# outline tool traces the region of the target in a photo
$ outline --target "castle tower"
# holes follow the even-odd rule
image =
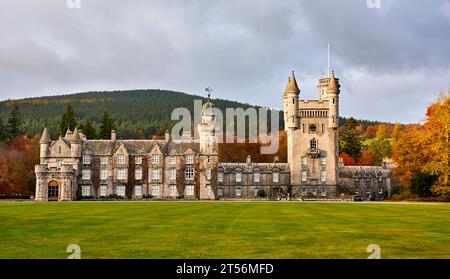
[[[214,105],[211,101],[208,94],[208,101],[203,105],[201,115],[201,123],[198,128],[199,132],[200,150],[200,199],[215,199],[216,188],[214,182],[218,180],[214,178],[218,163],[218,138],[216,132],[216,121],[214,111]]]
[[[291,178],[292,194],[301,195],[305,195],[309,194],[321,196],[332,196],[337,194],[336,190],[338,174],[338,138],[337,131],[338,127],[339,85],[338,80],[333,76],[320,79],[318,85],[319,98],[315,100],[299,100],[299,90],[293,73],[289,80],[283,97],[284,101],[285,117],[285,129],[287,132],[287,152]]]
[[[42,134],[42,136],[40,142],[40,155],[41,163],[43,163],[43,160],[50,155],[50,148],[51,142],[52,142],[47,128],[45,128]]]
[[[292,162],[294,155],[293,153],[294,151],[292,144],[288,144],[290,143],[294,143],[294,131],[298,129],[299,127],[300,118],[298,114],[299,106],[299,97],[300,91],[296,79],[294,71],[293,70],[291,75],[288,79],[288,82],[285,91],[283,95],[284,105],[284,117],[285,129],[287,132],[288,149],[287,152],[287,159],[288,163]]]
[[[284,103],[284,110],[285,112],[284,117],[285,125],[285,129],[290,130],[294,130],[299,128],[299,118],[298,114],[299,102],[299,97],[300,91],[297,84],[294,71],[292,71],[291,77],[289,77],[287,85],[285,91],[283,95]]]
[[[334,73],[333,74],[330,78],[329,84],[326,91],[327,95],[327,99],[329,100],[329,109],[330,113],[329,120],[329,127],[335,129],[339,128],[339,99],[340,87],[338,79],[335,78]]]
[[[78,128],[75,128],[75,129],[70,139],[71,147],[71,157],[76,158],[81,158],[81,148],[82,140],[79,133]]]
[[[335,77],[333,73],[329,80],[329,84],[327,88],[327,97],[329,105],[329,116],[328,120],[329,134],[328,150],[330,151],[334,149],[333,156],[329,156],[329,181],[337,185],[338,181],[339,155],[338,133],[339,121],[339,99],[340,89],[339,80]]]

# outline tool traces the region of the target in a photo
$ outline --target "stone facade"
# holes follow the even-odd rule
[[[215,133],[215,119],[212,102],[208,99],[202,109],[198,140],[191,137],[188,131],[181,140],[172,140],[167,132],[164,140],[118,140],[113,130],[109,140],[89,140],[78,130],[70,131],[53,142],[45,128],[40,143],[40,164],[35,167],[36,181],[36,201],[56,200],[61,201],[77,200],[84,197],[95,198],[118,196],[130,199],[139,199],[150,196],[164,199],[187,198],[207,200],[222,199],[248,199],[266,197],[270,199],[289,198],[301,198],[306,195],[310,196],[335,197],[344,194],[360,194],[367,198],[375,194],[390,193],[390,169],[381,167],[346,167],[339,164],[338,139],[339,100],[340,88],[339,81],[334,75],[318,80],[318,100],[299,100],[300,91],[293,71],[283,95],[285,128],[288,136],[288,162],[252,163],[250,156],[245,163],[219,163],[218,158],[218,139]]]

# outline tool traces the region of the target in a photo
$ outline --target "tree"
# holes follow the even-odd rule
[[[377,127],[373,125],[369,125],[371,126],[368,126],[365,133],[365,137],[368,138],[375,138],[376,136],[377,131]]]
[[[371,152],[367,150],[365,150],[361,152],[361,155],[359,161],[359,165],[362,166],[371,166],[375,163],[374,162],[373,156]]]
[[[383,161],[384,158],[391,158],[392,154],[392,147],[391,140],[389,139],[382,138],[378,138],[373,140],[368,144],[368,149],[372,155],[373,157],[373,164],[376,165],[381,165]]]
[[[392,137],[394,141],[398,140],[400,129],[400,124],[397,122],[396,122],[393,129],[391,137]]]
[[[376,135],[377,138],[381,138],[385,139],[386,138],[390,138],[391,136],[391,126],[387,124],[380,124],[378,127]]]
[[[353,158],[346,153],[344,152],[340,154],[340,159],[341,157],[345,166],[352,166],[356,165],[356,163],[354,159],[355,158]]]
[[[435,183],[438,177],[435,175],[431,175],[426,173],[420,172],[415,174],[414,175],[411,180],[410,185],[410,189],[411,193],[423,198],[424,197],[430,197],[432,194],[431,189],[432,187]]]
[[[113,120],[110,115],[108,111],[105,110],[103,113],[102,121],[100,127],[100,135],[99,135],[101,139],[109,139],[111,136],[111,131],[115,129],[114,121]]]
[[[356,161],[358,160],[360,155],[361,149],[361,142],[359,138],[360,133],[357,129],[359,123],[352,117],[347,120],[344,126],[343,131],[339,139],[339,145],[340,151],[345,153],[352,157]]]
[[[23,125],[21,115],[18,107],[16,103],[12,111],[11,111],[7,120],[7,128],[6,126],[7,135],[8,139],[12,139],[19,135],[23,134]]]
[[[89,120],[85,120],[81,125],[80,123],[79,128],[83,133],[86,137],[88,139],[96,139],[97,137],[97,131],[95,127],[94,126],[92,121],[88,119]]]
[[[74,130],[77,125],[76,117],[75,116],[75,112],[71,105],[68,105],[67,108],[66,112],[63,114],[62,119],[60,125],[60,131],[61,135],[64,135],[68,129],[72,131]]]
[[[397,166],[394,170],[394,173],[403,187],[403,193],[409,192],[409,185],[415,173],[422,172],[423,164],[431,159],[426,157],[424,151],[429,144],[427,139],[423,137],[424,133],[424,127],[421,125],[410,125],[403,130],[399,135],[399,139],[394,143],[393,148],[392,157]]]
[[[435,194],[450,196],[449,166],[450,146],[450,90],[445,93],[442,92],[438,97],[436,102],[427,109],[427,119],[424,125],[425,127],[425,132],[424,136],[430,144],[424,153],[426,153],[425,158],[429,158],[432,160],[424,161],[424,171],[432,175],[436,175],[437,177],[435,184],[432,190]]]
[[[3,141],[5,141],[7,137],[6,130],[6,128],[4,124],[2,119],[0,117],[0,142]]]

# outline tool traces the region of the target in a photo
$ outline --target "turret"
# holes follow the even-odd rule
[[[214,105],[211,101],[208,94],[208,101],[203,105],[201,115],[201,123],[198,128],[199,132],[200,146],[200,152],[203,154],[217,154],[218,150],[217,149],[218,143],[217,136],[215,132],[215,122]]]
[[[331,128],[335,128],[335,129],[339,127],[339,100],[340,88],[339,81],[336,77],[335,79],[334,72],[333,74],[330,78],[330,80],[327,89],[327,98],[329,102],[329,127]]]
[[[299,104],[299,97],[300,91],[297,84],[295,76],[294,71],[292,71],[291,77],[289,77],[287,85],[285,91],[283,95],[284,103],[284,112],[285,130],[294,130],[299,128],[299,118],[298,114]]]
[[[44,128],[41,139],[40,140],[40,158],[44,158],[49,156],[50,155],[49,153],[51,142],[52,142],[47,128]]]
[[[80,158],[81,156],[81,148],[82,140],[79,133],[78,128],[75,128],[70,140],[71,146],[71,157],[76,158]]]

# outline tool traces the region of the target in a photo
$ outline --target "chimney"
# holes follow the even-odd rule
[[[116,134],[115,130],[112,130],[111,133],[111,141],[114,142],[116,141]]]
[[[168,130],[166,130],[165,133],[165,141],[167,144],[170,140],[170,134]]]

